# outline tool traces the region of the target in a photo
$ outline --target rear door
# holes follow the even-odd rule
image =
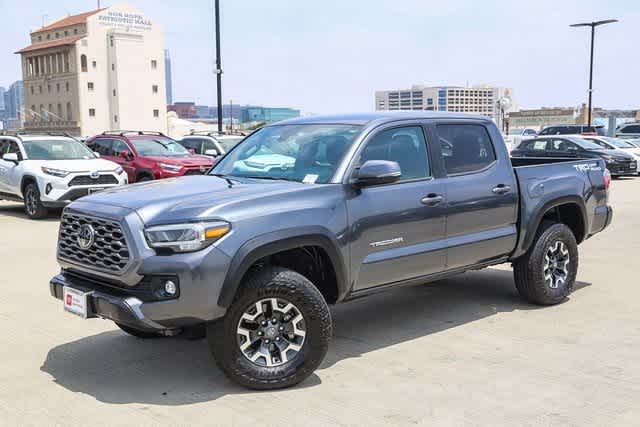
[[[370,160],[385,160],[398,162],[403,175],[398,182],[355,190],[355,194],[347,199],[347,208],[352,229],[351,266],[355,283],[354,291],[402,281],[443,271],[446,255],[444,182],[434,173],[423,128],[420,124],[402,125],[393,124],[380,129],[370,136],[356,157],[355,164],[361,165]]]
[[[446,228],[447,248],[446,270],[452,270],[478,264],[505,256],[515,248],[517,239],[517,204],[518,200],[517,185],[510,160],[505,151],[496,149],[500,136],[497,130],[482,122],[471,124],[467,122],[446,122],[435,125],[436,132],[443,147],[442,156],[446,174],[447,224]]]

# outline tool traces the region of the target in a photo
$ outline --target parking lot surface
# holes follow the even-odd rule
[[[233,384],[215,367],[205,340],[190,341],[180,337],[146,341],[127,336],[108,321],[97,319],[85,321],[63,312],[61,303],[49,296],[48,281],[58,270],[54,257],[58,222],[55,214],[45,221],[28,221],[20,204],[0,202],[0,321],[3,327],[0,354],[0,425],[305,425],[593,425],[637,425],[640,414],[640,288],[637,284],[640,247],[640,179],[614,180],[611,195],[615,218],[610,228],[581,245],[579,274],[575,292],[565,304],[543,308],[526,304],[517,296],[509,266],[468,273],[432,284],[400,289],[332,308],[335,333],[327,358],[319,370],[298,387],[274,392],[251,392]]]

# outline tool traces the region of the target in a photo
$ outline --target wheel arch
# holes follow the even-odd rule
[[[341,255],[338,242],[328,235],[323,227],[305,227],[301,229],[289,229],[265,234],[250,240],[241,246],[232,259],[218,298],[218,305],[227,308],[231,305],[246,273],[255,265],[262,260],[281,254],[285,254],[291,251],[307,248],[318,248],[325,255],[335,277],[335,289],[327,290],[320,289],[328,303],[333,303],[343,298],[347,292],[347,277],[346,268]],[[327,293],[335,291],[334,295],[327,299]]]
[[[22,177],[20,185],[20,191],[23,196],[27,185],[32,182],[38,185],[38,181],[36,177],[35,176],[30,174],[27,174]]]

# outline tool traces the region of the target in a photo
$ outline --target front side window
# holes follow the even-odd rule
[[[446,124],[437,126],[440,143],[446,171],[448,175],[476,172],[486,168],[496,161],[496,157],[490,137],[485,127],[481,125],[457,124]]]
[[[23,143],[27,158],[31,160],[83,160],[95,158],[93,152],[83,144],[74,140],[39,140],[35,141],[27,141]]]
[[[402,176],[399,181],[403,181],[426,178],[430,176],[430,167],[428,158],[426,142],[422,128],[419,126],[411,126],[391,129],[382,131],[373,136],[368,142],[361,154],[358,164],[361,165],[370,160],[384,160],[396,162],[400,167]]]
[[[622,133],[640,133],[640,125],[630,125],[626,126],[619,131]]]
[[[360,131],[360,126],[335,124],[301,124],[299,125],[279,125],[262,128],[245,139],[238,145],[212,169],[211,174],[268,179],[280,179],[315,184],[328,183],[349,146]]]
[[[103,156],[113,156],[114,154],[112,148],[112,139],[96,139],[90,144],[90,148],[94,151],[98,153]]]
[[[190,155],[189,151],[177,142],[171,139],[159,137],[152,139],[133,139],[131,142],[140,156],[181,156]]]
[[[562,139],[556,139],[551,141],[549,145],[549,151],[569,152],[573,151],[574,152],[579,150],[578,146],[572,142]]]

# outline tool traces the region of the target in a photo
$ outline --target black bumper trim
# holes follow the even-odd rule
[[[148,331],[153,331],[166,330],[167,328],[149,319],[145,318],[139,307],[144,303],[137,298],[133,296],[114,295],[100,290],[96,290],[91,284],[63,274],[59,274],[51,279],[50,284],[50,292],[53,297],[60,300],[63,300],[63,287],[67,286],[85,292],[93,292],[88,297],[88,318],[95,318],[99,317],[104,318],[128,325],[137,329]]]

